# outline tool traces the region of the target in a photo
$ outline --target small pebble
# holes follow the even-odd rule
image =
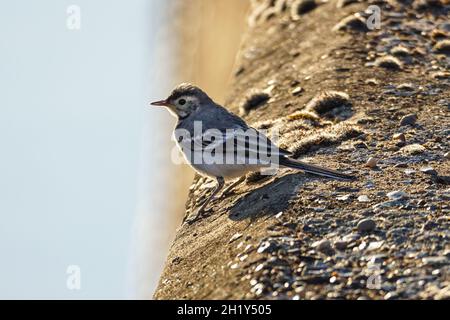
[[[376,168],[378,163],[378,159],[374,157],[370,157],[367,161],[365,165],[370,168]]]
[[[268,252],[272,252],[276,248],[276,244],[274,242],[268,241],[263,241],[260,245],[257,250],[258,253]]]
[[[433,175],[437,175],[437,171],[431,167],[424,167],[420,169],[421,172],[425,174]]]
[[[293,57],[294,57],[294,58],[299,56],[300,55],[300,51],[296,49],[292,50],[288,53]],[[298,84],[298,82],[295,84],[294,85]]]
[[[361,202],[370,202],[370,200],[368,196],[366,195],[361,195],[358,197],[358,201]]]
[[[390,200],[398,200],[406,198],[410,197],[409,196],[407,193],[401,190],[397,190],[388,193],[387,196]]]
[[[295,96],[299,95],[303,90],[303,88],[301,87],[296,87],[296,88],[292,90],[292,94]]]
[[[420,154],[426,151],[426,148],[423,146],[419,144],[409,144],[411,145],[407,145],[401,149],[403,153],[411,155],[415,155]]]
[[[242,237],[242,234],[241,233],[237,233],[235,234],[230,238],[229,243],[231,243],[238,239]]]
[[[417,172],[415,171],[417,170],[409,169],[405,169],[404,172],[406,175],[411,175]]]
[[[352,196],[351,194],[345,194],[347,195],[338,196],[336,199],[339,201],[345,201],[349,200]]]
[[[338,240],[334,242],[334,246],[337,250],[341,250],[341,251],[345,250],[347,246],[347,242],[342,240]]]
[[[400,126],[410,125],[414,125],[416,123],[417,119],[417,115],[415,114],[410,114],[402,117],[399,124],[400,124]]]
[[[348,243],[353,242],[359,239],[360,237],[360,235],[356,233],[351,233],[346,235],[341,239],[344,241]]]
[[[383,240],[379,241],[376,241],[370,242],[366,249],[368,251],[372,251],[377,250],[383,246],[384,242]]]
[[[393,135],[393,139],[398,140],[402,142],[406,142],[406,138],[404,134],[405,133],[397,133]]]
[[[450,40],[446,39],[439,41],[434,45],[433,50],[436,52],[446,54],[450,54]]]
[[[359,221],[357,225],[357,230],[360,232],[368,232],[373,230],[376,228],[376,224],[375,221],[369,218],[368,219],[364,219]]]
[[[331,250],[332,250],[331,242],[328,240],[324,239],[324,240],[317,241],[312,244],[312,247],[316,249],[321,252],[328,252]]]
[[[241,261],[243,261],[247,259],[249,257],[247,256],[249,255],[245,254],[239,257],[240,262]]]
[[[264,267],[265,266],[262,262],[261,264],[257,265],[254,271],[257,272],[261,271]]]
[[[426,257],[422,259],[423,264],[426,265],[431,265],[433,266],[447,264],[448,262],[448,261],[447,257],[443,256],[434,256],[430,257]]]
[[[384,297],[385,300],[392,300],[397,299],[397,294],[394,292],[391,292],[387,293]]]

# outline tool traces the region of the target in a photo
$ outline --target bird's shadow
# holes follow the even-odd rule
[[[230,210],[229,217],[231,220],[240,221],[247,219],[253,220],[259,217],[274,215],[288,208],[290,200],[297,195],[298,190],[304,183],[307,179],[305,175],[294,173],[296,174],[288,174],[278,178],[276,178],[271,182],[251,191],[236,201]]]

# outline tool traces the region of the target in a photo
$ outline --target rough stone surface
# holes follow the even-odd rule
[[[360,178],[352,183],[308,176],[289,170],[281,170],[274,176],[253,176],[226,198],[213,201],[208,216],[191,225],[183,224],[179,229],[168,256],[167,263],[154,296],[158,299],[437,299],[449,299],[450,215],[450,164],[448,160],[450,116],[450,85],[448,77],[436,77],[436,73],[446,74],[449,63],[445,43],[437,44],[433,30],[448,27],[449,4],[434,5],[376,0],[337,6],[337,1],[324,2],[293,20],[290,8],[273,7],[283,1],[259,1],[259,11],[250,13],[252,26],[244,38],[235,70],[244,70],[235,74],[226,106],[236,113],[250,88],[263,89],[277,81],[270,93],[271,98],[261,107],[251,109],[244,119],[257,128],[277,129],[281,136],[280,142],[312,162],[356,174]],[[332,32],[333,27],[346,17],[365,10],[369,4],[380,5],[382,12],[382,28],[363,32]],[[352,103],[331,108],[322,114],[303,107],[323,91],[345,92]],[[211,192],[210,188],[199,188],[208,181],[197,176],[190,191],[186,215],[190,215]],[[378,67],[373,62],[391,54],[402,68]],[[377,223],[369,232],[359,232],[357,226],[365,218]],[[399,126],[400,119],[414,113],[420,120],[414,125]],[[364,165],[370,156],[383,160],[371,171]],[[424,167],[431,167],[439,174],[433,175],[419,171]],[[301,95],[293,95],[291,90],[301,82]],[[312,244],[327,241],[323,251]],[[404,142],[392,137],[402,133]],[[345,28],[352,29],[348,20]],[[393,196],[392,191],[404,192]]]

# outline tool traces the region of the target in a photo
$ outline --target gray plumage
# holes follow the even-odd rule
[[[203,91],[198,87],[188,84],[182,84],[175,88],[167,99],[151,103],[155,105],[166,106],[179,120],[174,130],[176,139],[191,166],[202,175],[216,178],[218,186],[210,197],[206,200],[197,213],[197,218],[201,215],[208,202],[214,197],[223,186],[225,179],[233,179],[245,176],[246,173],[271,166],[275,162],[282,167],[292,168],[316,175],[331,178],[353,180],[354,177],[334,170],[313,165],[291,158],[289,151],[279,148],[260,132],[248,126],[244,120],[217,104]],[[194,161],[196,155],[202,159],[206,152],[211,149],[220,153],[220,157],[233,156],[235,160],[240,159],[235,163],[206,163],[207,161]],[[206,137],[208,131],[220,133],[221,137]],[[245,131],[254,134],[255,141],[241,133]],[[201,132],[196,132],[195,123],[201,124]],[[269,149],[270,159],[263,152]],[[177,133],[184,133],[178,137]],[[230,150],[230,145],[235,147]]]

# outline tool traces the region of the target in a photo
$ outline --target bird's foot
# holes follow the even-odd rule
[[[236,193],[235,190],[227,190],[225,191],[219,196],[214,199],[215,200],[219,200],[224,199],[231,195]]]
[[[193,216],[195,217],[188,217],[184,222],[189,225],[191,225],[198,220],[200,220],[201,217],[197,215]]]
[[[241,177],[237,180],[233,182],[226,188],[225,189],[219,197],[219,199],[223,199],[231,195],[236,193],[235,191],[235,187],[236,187],[246,180],[244,175],[243,177]]]
[[[212,209],[202,209],[204,210],[199,210],[194,214],[186,218],[184,222],[190,225],[199,220],[208,216],[208,212],[212,211],[210,210]]]

